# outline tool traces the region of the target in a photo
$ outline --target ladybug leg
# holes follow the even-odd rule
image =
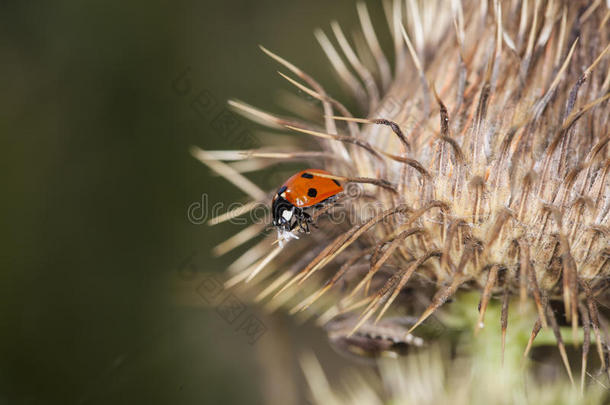
[[[308,216],[309,217],[306,213],[302,212],[299,218],[299,223],[301,232],[309,234],[308,220]]]
[[[305,227],[306,231],[306,233],[310,233],[310,230],[309,225],[311,225],[316,228],[317,228],[311,216],[307,213],[303,212],[302,219],[302,221]]]
[[[317,225],[311,217],[310,216],[307,220],[308,224],[309,224],[313,227],[317,229],[318,229],[318,226]]]
[[[294,221],[290,227],[290,231],[292,231],[298,227],[300,232],[305,232],[305,230],[303,226],[304,219],[304,215],[303,211],[297,208],[293,208],[293,217]]]
[[[307,214],[305,214],[305,221],[306,221],[308,225],[310,225],[315,228],[318,229],[318,227],[311,216]]]
[[[298,226],[301,221],[300,217],[300,213],[298,209],[294,207],[293,207],[291,211],[291,215],[290,215],[292,222],[289,227],[289,231],[291,232]]]

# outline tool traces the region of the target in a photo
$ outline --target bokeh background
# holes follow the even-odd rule
[[[206,403],[303,403],[308,393],[296,359],[303,350],[313,350],[331,370],[348,364],[327,346],[323,333],[307,325],[297,325],[281,315],[267,316],[254,307],[247,310],[262,319],[268,331],[253,345],[200,299],[184,299],[185,279],[176,287],[176,275],[186,268],[192,272],[221,272],[240,252],[220,258],[211,257],[210,249],[240,228],[229,223],[213,228],[188,222],[187,208],[207,194],[209,204],[242,200],[243,194],[188,155],[191,144],[207,149],[237,149],[236,138],[213,127],[214,118],[226,110],[226,100],[235,97],[266,109],[283,112],[277,89],[291,88],[275,73],[280,67],[262,54],[257,45],[262,43],[315,76],[334,96],[343,97],[312,33],[317,26],[329,31],[329,22],[336,17],[348,34],[358,25],[354,2],[350,0],[224,0],[132,1],[124,2],[61,0],[50,2],[3,1],[0,7],[0,67],[1,81],[0,113],[2,164],[0,307],[0,404]],[[382,40],[388,37],[379,1],[368,2]],[[277,186],[277,172],[260,172],[250,176],[267,189]],[[193,100],[202,94],[214,103],[204,111]],[[176,79],[185,75],[189,86],[175,86]],[[242,121],[239,128],[256,132],[257,127]]]

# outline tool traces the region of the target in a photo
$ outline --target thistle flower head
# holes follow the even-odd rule
[[[399,306],[417,319],[405,333],[410,334],[463,288],[481,291],[476,328],[482,328],[491,297],[502,299],[501,326],[505,337],[510,301],[532,302],[538,318],[533,326],[532,340],[543,327],[553,330],[567,371],[572,378],[559,325],[564,316],[575,334],[584,329],[583,362],[587,357],[589,336],[593,332],[602,365],[606,366],[603,346],[606,340],[597,304],[605,297],[610,269],[610,151],[609,140],[610,37],[608,4],[580,1],[385,1],[384,5],[392,39],[395,64],[391,68],[363,2],[357,5],[362,33],[351,43],[337,23],[331,23],[332,38],[322,29],[315,34],[340,82],[361,109],[351,112],[310,75],[266,48],[261,49],[283,68],[281,76],[317,101],[318,116],[283,117],[234,100],[229,105],[258,123],[293,136],[297,134],[319,141],[316,149],[266,149],[220,153],[195,150],[194,155],[250,195],[253,203],[223,217],[243,214],[257,202],[269,203],[274,190],[264,192],[233,167],[219,160],[255,159],[263,168],[270,162],[299,160],[328,171],[333,178],[358,191],[346,193],[334,204],[314,213],[319,230],[281,246],[272,245],[273,235],[251,248],[239,260],[240,267],[227,284],[251,280],[259,300],[268,300],[271,307],[297,303],[292,314],[313,308],[325,312],[319,317],[322,324],[338,314],[356,313],[359,317],[351,332],[382,318],[390,309]],[[256,223],[231,239],[231,247],[247,242],[262,229]],[[550,309],[553,302],[561,303],[563,316]],[[346,213],[339,222],[335,217],[338,212]]]

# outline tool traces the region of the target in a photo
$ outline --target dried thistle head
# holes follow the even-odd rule
[[[253,209],[259,203],[269,204],[274,191],[264,192],[225,160],[253,159],[263,168],[271,162],[302,161],[332,173],[333,179],[358,186],[358,193],[346,193],[336,204],[314,213],[319,229],[282,247],[273,245],[274,234],[253,246],[235,264],[229,286],[250,280],[258,300],[266,300],[272,309],[288,303],[293,314],[314,308],[322,324],[339,314],[354,313],[360,317],[350,332],[380,320],[390,308],[398,307],[417,317],[406,336],[463,289],[481,291],[476,328],[482,328],[491,297],[501,298],[502,341],[506,333],[510,301],[533,302],[538,317],[533,327],[532,341],[543,327],[554,331],[567,372],[572,377],[560,329],[562,317],[571,323],[575,342],[580,326],[584,332],[583,371],[585,366],[592,331],[602,366],[607,366],[603,348],[607,341],[597,303],[605,301],[610,270],[610,145],[609,123],[610,51],[609,5],[584,1],[458,1],[394,1],[383,2],[392,37],[395,65],[391,69],[363,2],[357,5],[362,30],[353,47],[337,23],[331,25],[338,49],[322,29],[315,34],[339,80],[362,109],[354,113],[325,91],[321,84],[290,62],[263,48],[286,71],[280,75],[318,102],[318,116],[282,117],[234,100],[231,107],[266,127],[319,140],[317,148],[282,150],[273,147],[244,151],[193,151],[194,155],[248,194],[252,202],[211,221],[215,224]],[[264,228],[255,223],[221,246],[224,252],[249,241]],[[562,315],[550,309],[553,302],[561,303]],[[337,213],[346,213],[338,222]]]

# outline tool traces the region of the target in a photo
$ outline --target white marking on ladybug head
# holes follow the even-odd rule
[[[293,211],[291,210],[284,210],[282,213],[282,217],[288,222],[290,221],[293,215]]]

